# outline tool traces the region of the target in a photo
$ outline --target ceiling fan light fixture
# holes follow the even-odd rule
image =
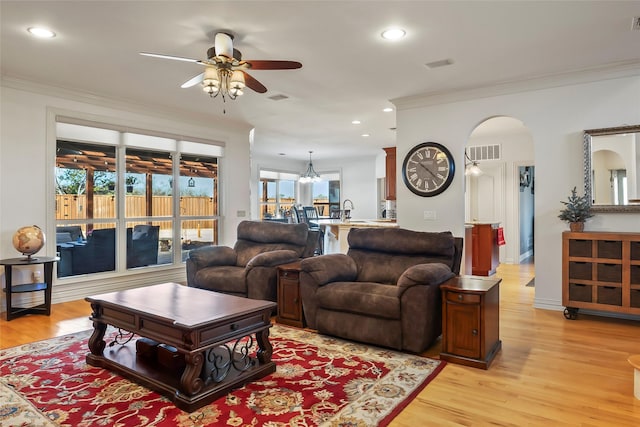
[[[243,91],[245,87],[245,81],[243,72],[239,70],[235,70],[232,74],[230,79],[229,86],[229,91],[232,96],[240,96],[244,93]]]
[[[241,52],[233,47],[233,35],[226,32],[215,33],[214,41],[215,45],[207,50],[207,60],[201,60],[144,52],[140,52],[141,55],[166,59],[191,62],[206,66],[205,70],[182,84],[180,88],[189,88],[201,84],[203,91],[207,93],[213,98],[220,95],[224,102],[228,99],[234,100],[239,96],[243,95],[246,87],[258,93],[267,93],[267,88],[244,70],[252,68],[258,70],[276,70],[297,69],[302,67],[301,63],[295,61],[279,60],[242,60]]]
[[[216,96],[220,89],[220,77],[217,69],[213,67],[206,67],[202,83],[204,91],[212,96]]]

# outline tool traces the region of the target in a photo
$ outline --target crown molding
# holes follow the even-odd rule
[[[640,59],[611,63],[599,66],[566,72],[529,77],[519,79],[493,83],[485,85],[452,90],[437,91],[397,98],[390,100],[398,110],[402,110],[483,98],[552,88],[634,76],[640,76]]]
[[[29,92],[40,95],[56,97],[65,99],[123,111],[155,117],[165,120],[176,120],[194,125],[210,127],[218,125],[222,126],[229,131],[239,131],[246,132],[255,126],[243,121],[229,118],[222,118],[205,113],[189,112],[181,109],[141,103],[130,99],[118,99],[62,87],[48,85],[41,83],[9,76],[4,75],[0,76],[0,87],[9,88]]]

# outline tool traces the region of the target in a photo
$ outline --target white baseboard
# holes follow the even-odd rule
[[[186,284],[186,270],[184,264],[170,268],[162,268],[156,269],[152,268],[144,269],[140,273],[130,272],[125,275],[116,276],[112,274],[85,276],[79,276],[55,281],[52,291],[52,304],[85,299],[88,296],[169,282]],[[44,299],[44,292],[33,292],[13,295],[12,306],[23,306],[27,307],[42,304]],[[6,312],[6,295],[2,291],[1,306],[1,312]]]

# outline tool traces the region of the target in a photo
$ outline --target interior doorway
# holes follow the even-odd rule
[[[478,176],[466,175],[465,219],[468,223],[475,221],[497,223],[503,232],[504,243],[499,250],[499,263],[518,264],[522,262],[532,262],[535,248],[535,223],[534,218],[535,196],[535,172],[533,139],[530,131],[520,120],[510,117],[500,116],[489,118],[477,125],[470,135],[466,146],[467,162],[476,161],[482,173]]]

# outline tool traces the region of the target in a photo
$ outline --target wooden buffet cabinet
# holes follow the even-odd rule
[[[473,222],[468,224],[473,226],[471,233],[472,235],[472,275],[486,276],[490,276],[496,273],[496,269],[499,263],[499,247],[497,243],[497,232],[499,223],[485,223]]]
[[[611,312],[640,315],[640,234],[628,232],[564,232],[562,242],[562,263],[563,267],[562,292],[562,301],[565,308],[564,314],[567,319],[576,319],[579,308],[607,312]]]

